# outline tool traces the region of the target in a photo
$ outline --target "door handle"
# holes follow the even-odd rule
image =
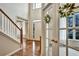
[[[50,40],[56,43],[59,43],[55,40]]]

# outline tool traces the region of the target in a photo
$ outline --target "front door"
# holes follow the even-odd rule
[[[61,33],[59,34],[59,38],[60,38],[59,53],[60,56],[79,56],[79,13],[76,12],[76,13],[73,14],[73,15],[68,17],[67,20],[65,18],[62,18],[60,19],[60,29],[59,29],[59,33]],[[66,25],[68,25],[68,28],[66,28]],[[67,23],[67,24],[66,23]],[[63,24],[63,25],[62,25]]]

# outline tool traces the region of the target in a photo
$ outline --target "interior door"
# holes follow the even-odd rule
[[[34,40],[40,40],[41,32],[41,21],[37,21],[37,19],[34,23],[33,21],[33,36]]]

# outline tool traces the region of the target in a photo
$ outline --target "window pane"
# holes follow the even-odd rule
[[[62,56],[66,56],[66,45],[65,47],[66,43],[66,30],[60,30],[59,33],[60,33],[59,36],[60,34],[59,39],[60,37],[59,44],[59,55]]]
[[[41,8],[41,3],[33,3],[33,9],[40,8]]]
[[[35,38],[35,24],[33,24],[33,38]]]
[[[79,33],[78,35],[79,31],[77,28],[77,30],[73,30],[73,40],[68,40],[68,55],[71,56],[79,56],[79,41],[75,39],[79,38]],[[76,32],[75,33],[75,31],[76,31]]]
[[[66,18],[64,17],[62,18],[60,18],[60,28],[66,28]]]
[[[66,30],[60,30],[59,33],[60,31],[60,35],[59,35],[61,43],[60,41],[60,43],[66,44],[64,43],[66,39]]]
[[[68,27],[72,27],[73,25],[73,17],[68,17]]]
[[[75,26],[79,26],[79,13],[76,13],[75,16]]]
[[[78,39],[79,41],[79,29],[76,29],[76,39]]]
[[[36,3],[36,8],[41,8],[41,3]]]
[[[34,3],[32,8],[35,9],[36,5],[35,3]]]
[[[73,39],[73,30],[72,29],[68,29],[68,37],[69,39]]]

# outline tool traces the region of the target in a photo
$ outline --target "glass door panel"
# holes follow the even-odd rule
[[[74,17],[75,15],[75,26],[78,27],[79,27],[79,13],[75,13]]]
[[[59,43],[59,56],[66,56],[66,30],[61,30],[59,31],[60,35],[59,33],[59,40],[60,38]]]
[[[73,18],[73,22],[74,20],[73,25],[74,25],[70,30],[68,27],[68,56],[79,56],[79,13],[74,13]],[[70,22],[70,24],[71,24],[71,23]]]
[[[71,16],[69,17],[68,18],[68,27],[73,27],[73,17]]]
[[[67,33],[69,33],[68,42],[68,56],[79,56],[79,29],[75,29],[77,30],[72,30],[69,32]]]
[[[59,29],[59,56],[66,56],[66,18],[64,17],[62,18],[60,18],[60,22]]]

